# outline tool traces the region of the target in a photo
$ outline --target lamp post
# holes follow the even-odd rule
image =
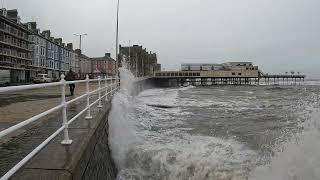
[[[131,70],[129,71],[132,71],[131,60],[131,40],[129,40],[129,67],[127,67]]]
[[[85,33],[83,34],[74,34],[75,36],[79,36],[80,40],[79,41],[79,49],[81,50],[82,41],[82,37],[85,36],[89,35]]]
[[[89,34],[84,33],[82,34],[74,34],[75,36],[79,36],[79,51],[80,49],[78,56],[79,70],[80,76],[82,72],[81,71],[81,63],[80,65],[81,57],[80,59],[81,54],[82,42],[82,38],[83,36],[87,36]]]
[[[116,27],[116,76],[117,76],[119,75],[118,70],[119,70],[118,67],[119,63],[118,65],[119,61],[118,63],[118,43],[119,27],[119,12],[120,0],[118,0],[117,3],[117,20],[116,24],[117,22]]]

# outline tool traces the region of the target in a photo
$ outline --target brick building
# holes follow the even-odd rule
[[[114,59],[111,58],[111,54],[110,53],[106,53],[105,56],[101,57],[99,57],[91,58],[91,65],[92,63],[91,69],[92,67],[91,71],[94,75],[95,77],[100,76],[100,77],[109,76],[113,76],[117,73],[115,72],[116,66],[115,68],[116,63]]]

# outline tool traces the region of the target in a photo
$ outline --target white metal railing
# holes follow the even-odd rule
[[[0,179],[1,180],[7,180],[33,157],[42,149],[53,139],[60,133],[63,131],[63,139],[61,142],[62,145],[71,145],[72,141],[69,136],[68,126],[80,116],[86,112],[85,118],[89,120],[92,119],[91,110],[92,106],[98,103],[98,108],[102,108],[102,100],[108,101],[108,95],[112,96],[114,92],[118,90],[120,85],[119,78],[107,78],[89,79],[88,74],[85,80],[71,81],[65,81],[64,76],[65,75],[61,75],[61,81],[59,82],[41,84],[6,87],[0,88],[0,93],[16,91],[36,89],[46,87],[61,86],[61,102],[59,105],[39,114],[32,117],[15,125],[0,132],[0,138],[1,138],[47,115],[62,109],[62,126],[38,146],[34,149],[25,157],[18,163],[13,167],[4,175]],[[66,85],[71,84],[76,84],[79,83],[86,83],[86,93],[69,101],[66,101],[65,93],[65,89]],[[67,105],[68,105],[82,99],[86,97],[86,107],[80,112],[68,121],[67,116]],[[98,82],[98,88],[90,92],[90,82]],[[98,94],[98,98],[94,102],[90,103],[90,96],[93,94]],[[105,82],[103,88],[101,82]]]

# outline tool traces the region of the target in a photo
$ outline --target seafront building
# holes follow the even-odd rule
[[[77,74],[77,78],[84,79],[87,73],[90,77],[105,76],[112,76],[116,75],[116,64],[115,60],[111,58],[110,53],[106,53],[104,57],[97,57],[91,58],[82,53],[81,49],[74,49],[73,43],[64,43],[62,38],[54,38],[50,30],[40,31],[36,22],[32,22],[22,23],[16,9],[10,10],[3,8],[0,11],[0,68],[1,74],[5,74],[10,77],[10,83],[26,83],[31,82],[34,77],[38,74],[46,74],[57,82],[60,78],[61,74],[64,74],[71,69]],[[157,53],[148,52],[143,46],[136,45],[125,47],[120,46],[119,59],[119,67],[124,62],[128,63],[129,67],[135,75],[140,77],[145,76],[151,76],[155,72],[161,71],[161,64],[157,64]]]
[[[202,63],[182,64],[181,67],[181,71],[169,71],[155,72],[153,76],[157,79],[176,79],[178,84],[182,84],[185,82],[194,82],[201,81],[201,84],[206,84],[209,82],[213,84],[251,84],[251,81],[255,83],[259,81],[260,77],[260,72],[258,66],[254,66],[252,62],[227,62],[220,64],[200,64]]]
[[[10,70],[10,81],[13,83],[24,81],[29,81],[32,75],[34,75],[36,70],[34,66],[34,61],[32,57],[33,50],[32,47],[33,42],[31,38],[32,32],[23,24],[20,21],[17,10],[11,10],[1,9],[0,12],[0,69]]]
[[[161,66],[162,65],[158,64],[157,55],[156,53],[149,52],[142,46],[137,45],[129,46],[125,46],[125,47],[120,45],[119,60],[119,66],[122,66],[122,63],[125,62],[134,74],[138,77],[147,76],[151,76],[155,72],[157,72],[161,70]]]
[[[105,53],[105,56],[101,57],[99,57],[91,58],[91,72],[93,72],[93,75],[96,77],[100,76],[101,77],[109,76],[113,76],[117,73],[115,72],[116,66],[115,68],[116,64],[115,60],[111,58],[111,54],[109,53]]]
[[[10,76],[10,83],[22,83],[31,82],[34,77],[39,73],[43,73],[47,74],[55,80],[59,80],[61,75],[66,73],[70,68],[77,74],[77,78],[84,79],[86,74],[89,74],[91,78],[95,75],[93,66],[101,70],[101,75],[106,75],[111,76],[115,75],[115,61],[109,56],[98,58],[91,58],[85,55],[79,49],[73,50],[73,43],[64,43],[62,39],[53,37],[50,30],[40,31],[36,22],[21,23],[17,9],[11,10],[4,9],[0,9],[0,71],[5,71],[6,76]]]
[[[252,62],[225,62],[227,63],[217,64],[204,64],[200,63],[182,64],[181,67],[181,71],[184,72],[197,72],[202,75],[200,76],[207,77],[216,77],[218,78],[223,77],[221,78],[230,77],[235,77],[239,78],[243,77],[248,78],[258,78],[259,76],[259,70],[258,66],[254,66]]]

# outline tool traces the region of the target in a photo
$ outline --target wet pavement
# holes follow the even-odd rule
[[[57,111],[34,122],[15,132],[8,135],[0,140],[0,177],[42,142],[59,128],[62,124],[61,111]],[[0,94],[0,130],[3,130],[9,127],[56,106],[61,102],[60,87],[52,87],[11,93]],[[72,118],[84,108],[86,104],[85,97],[83,99],[68,106],[67,113],[68,119]],[[76,87],[75,96],[70,96],[68,90],[66,89],[67,96],[66,101],[70,100],[81,95],[85,92],[85,84],[81,84]],[[79,122],[75,121],[70,127],[77,126],[83,126],[83,128],[90,126],[90,122],[84,121]],[[91,84],[90,89],[92,90],[97,88],[97,84]],[[92,95],[91,102],[97,99],[97,95]],[[94,105],[93,115],[97,109]]]

